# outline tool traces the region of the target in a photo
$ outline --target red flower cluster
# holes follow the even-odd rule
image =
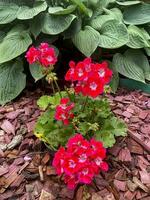
[[[48,43],[41,43],[38,49],[32,46],[32,48],[31,46],[27,52],[25,57],[26,57],[28,62],[30,63],[28,64],[32,64],[36,62],[40,63],[43,67],[48,67],[50,65],[54,65],[57,61],[57,59],[54,48],[50,47]]]
[[[60,106],[59,104],[56,108],[55,117],[56,120],[61,121],[65,124],[63,125],[67,125],[69,124],[69,120],[73,118],[74,116],[75,115],[71,112],[74,107],[74,103],[71,103],[69,99],[70,98],[62,98],[60,102]]]
[[[76,93],[81,93],[86,96],[89,96],[95,98],[99,95],[103,93],[105,84],[107,84],[110,82],[112,75],[112,71],[108,68],[108,64],[107,62],[97,63],[92,63],[92,62],[91,58],[87,58],[82,61],[75,64],[75,62],[71,61],[69,64],[70,68],[66,74],[65,79],[65,80],[69,81],[76,82],[76,84],[75,89]]]
[[[53,161],[53,165],[55,168],[58,175],[60,175],[64,174],[65,176],[65,181],[70,189],[74,189],[78,183],[90,184],[95,175],[99,173],[101,170],[106,171],[108,170],[108,164],[102,160],[106,157],[106,151],[101,142],[94,140],[96,139],[90,139],[92,140],[88,141],[80,134],[76,134],[74,137],[70,138],[67,144],[67,149],[60,147],[58,151],[56,153]]]

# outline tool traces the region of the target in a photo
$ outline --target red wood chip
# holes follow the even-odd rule
[[[7,120],[4,120],[1,126],[1,127],[6,133],[10,134],[11,133],[15,135],[15,128],[11,122]]]
[[[36,121],[33,121],[29,122],[25,125],[27,125],[27,128],[29,133],[33,131],[34,129],[34,128]]]
[[[9,171],[8,168],[9,167],[0,166],[0,176],[4,175],[5,174]]]
[[[19,114],[23,113],[24,111],[24,109],[18,109],[18,110],[10,112],[5,115],[7,119],[11,119],[12,120],[17,118]]]
[[[141,182],[144,184],[150,184],[150,173],[149,173],[146,171],[139,171],[141,179]]]
[[[114,180],[114,184],[118,191],[126,191],[126,182],[124,181]]]
[[[129,190],[125,193],[124,198],[125,196],[125,200],[133,200],[136,194],[136,192],[130,192]]]
[[[141,128],[141,132],[145,134],[150,134],[150,124],[146,125],[148,124],[144,124]]]
[[[123,162],[131,162],[132,158],[130,152],[128,148],[123,148],[125,149],[121,149],[121,151],[119,153],[118,159]]]
[[[148,115],[149,112],[147,111],[141,111],[139,115],[139,118],[144,120]]]
[[[122,113],[122,117],[123,116],[127,118],[131,118],[132,115],[133,114],[127,111],[125,111]]]

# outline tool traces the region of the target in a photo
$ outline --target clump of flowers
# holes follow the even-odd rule
[[[38,120],[35,129],[35,135],[44,142],[52,149],[56,151],[58,149],[54,156],[53,165],[55,168],[58,175],[63,175],[65,183],[67,184],[69,188],[74,189],[77,184],[90,184],[95,176],[102,171],[108,171],[108,165],[104,160],[106,156],[106,149],[103,147],[112,147],[115,142],[115,136],[125,136],[127,129],[123,122],[113,115],[109,103],[105,97],[105,93],[110,90],[108,85],[112,76],[112,70],[109,69],[107,62],[98,63],[93,62],[91,58],[87,58],[77,63],[70,61],[69,66],[70,67],[65,76],[65,80],[71,82],[71,88],[65,88],[65,91],[61,91],[57,82],[57,77],[53,66],[57,61],[55,50],[46,43],[42,43],[38,48],[31,47],[26,54],[27,61],[31,64],[38,63],[42,66],[42,72],[49,84],[50,84],[53,91],[53,96],[44,96],[39,99],[38,104],[45,111]]]
[[[55,65],[57,61],[57,57],[55,51],[53,47],[50,47],[48,43],[41,43],[39,47],[37,48],[33,47],[33,46],[29,48],[29,49],[26,54],[26,58],[29,63],[29,64],[38,63],[44,67],[46,68],[52,65]]]
[[[69,123],[69,121],[71,118],[72,120],[74,116],[75,115],[71,112],[74,107],[74,103],[71,103],[69,98],[62,98],[60,102],[60,105],[56,106],[55,117],[56,120],[61,121],[65,124],[63,125],[68,125]]]
[[[100,171],[106,171],[108,170],[108,166],[106,162],[102,160],[104,160],[106,156],[106,151],[101,142],[97,141],[93,138],[89,141],[83,138],[84,137],[80,134],[76,134],[76,135],[69,139],[67,144],[67,148],[61,147],[59,149],[55,154],[54,160],[53,161],[53,165],[56,169],[57,174],[60,175],[64,175],[65,182],[70,189],[74,189],[75,188],[77,184],[81,183],[86,184],[90,184],[97,173],[98,175]]]
[[[74,88],[76,93],[81,93],[85,96],[89,96],[95,98],[104,92],[104,86],[110,82],[112,76],[112,72],[108,67],[108,66],[107,62],[97,63],[93,63],[91,59],[92,58],[87,58],[82,61],[81,61],[76,64],[72,60],[69,64],[70,68],[66,74],[65,79],[65,80],[70,81],[75,83],[75,88]]]

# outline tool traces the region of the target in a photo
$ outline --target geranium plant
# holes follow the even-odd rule
[[[108,85],[112,76],[112,72],[109,68],[107,62],[97,63],[93,62],[91,58],[85,58],[84,60],[77,63],[70,61],[68,70],[65,76],[65,80],[70,82],[70,87],[68,88],[64,86],[65,91],[61,91],[57,82],[57,77],[54,71],[54,66],[57,61],[57,57],[54,48],[46,43],[42,43],[38,48],[31,47],[26,54],[26,57],[29,63],[37,63],[43,67],[43,73],[46,79],[51,86],[54,94],[50,96],[43,96],[38,100],[38,104],[44,111],[38,120],[35,129],[35,135],[40,139],[45,142],[48,147],[57,151],[53,161],[53,165],[59,175],[65,174],[65,181],[70,188],[74,188],[78,183],[90,184],[95,174],[99,173],[100,170],[107,171],[108,165],[102,160],[106,157],[106,152],[105,148],[112,147],[115,142],[115,136],[126,136],[126,125],[119,119],[114,116],[112,112],[108,101],[105,94],[110,90]]]

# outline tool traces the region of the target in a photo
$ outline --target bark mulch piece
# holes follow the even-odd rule
[[[0,107],[0,200],[54,200],[54,199],[61,200],[123,200],[150,200],[150,96],[138,91],[130,92],[121,88],[116,95],[108,95],[112,109],[115,115],[123,119],[128,124],[128,137],[124,138],[118,138],[114,147],[108,150],[108,154],[107,161],[109,165],[109,171],[96,176],[95,180],[90,186],[80,186],[74,191],[68,190],[63,182],[63,178],[57,176],[54,169],[51,165],[52,161],[52,154],[32,133],[37,117],[41,114],[36,104],[37,99],[41,96],[42,92],[38,90],[35,92],[27,92],[26,95],[18,100],[3,107]]]

